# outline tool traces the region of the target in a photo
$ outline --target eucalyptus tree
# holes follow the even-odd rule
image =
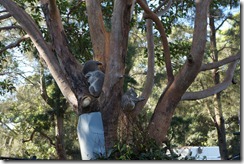
[[[240,58],[240,51],[222,60],[209,63],[203,63],[206,54],[207,22],[211,0],[198,0],[194,2],[188,1],[173,1],[169,0],[157,5],[148,5],[146,1],[140,0],[131,0],[101,1],[97,0],[75,1],[76,6],[67,11],[62,4],[68,2],[52,0],[40,0],[42,15],[41,19],[46,22],[47,31],[43,32],[33,19],[31,15],[12,0],[2,0],[0,3],[3,7],[1,13],[16,20],[16,24],[19,25],[34,45],[38,52],[40,57],[45,63],[60,89],[62,93],[76,113],[80,115],[87,111],[99,110],[102,114],[104,130],[106,149],[111,148],[118,139],[119,116],[123,115],[124,120],[137,117],[143,110],[152,92],[154,77],[154,68],[155,59],[153,33],[154,27],[158,31],[161,44],[165,68],[160,69],[166,74],[167,83],[165,88],[160,91],[161,93],[148,125],[148,136],[154,139],[160,144],[166,140],[166,137],[175,109],[180,101],[185,100],[194,100],[204,98],[217,93],[227,88],[231,83],[234,72],[237,62]],[[123,113],[121,108],[121,99],[124,93],[124,77],[126,65],[125,60],[127,56],[129,35],[131,28],[134,11],[139,11],[143,12],[143,17],[146,21],[147,50],[148,54],[147,71],[147,75],[141,95],[145,100],[137,104],[132,112],[127,113]],[[85,52],[81,52],[77,57],[72,50],[72,43],[70,40],[77,38],[70,38],[67,34],[70,29],[63,25],[65,19],[75,24],[80,22],[73,21],[69,14],[63,19],[62,10],[68,13],[79,10],[77,16],[87,16],[92,47],[93,59],[103,63],[103,69],[105,76],[103,87],[103,92],[98,99],[91,96],[88,91],[85,78],[82,72],[82,66],[78,58],[85,59]],[[170,30],[170,25],[164,26],[163,21],[169,20],[173,24],[172,17],[162,19],[162,15],[167,13],[172,5],[175,4],[174,10],[169,10],[172,16],[180,10],[180,6],[187,7],[188,5],[194,7],[194,29],[190,49],[186,54],[182,67],[178,70],[173,70],[172,63],[173,53],[172,55],[165,30]],[[187,90],[200,72],[216,68],[228,64],[229,64],[226,73],[226,77],[224,81],[201,91],[189,92]],[[82,104],[85,97],[90,97],[93,101],[88,107],[84,108]],[[48,35],[49,40],[44,39],[43,34]],[[134,21],[139,22],[139,18]],[[78,45],[83,46],[83,42]]]

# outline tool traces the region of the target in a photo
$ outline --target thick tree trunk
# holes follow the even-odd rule
[[[132,0],[116,0],[114,3],[114,8],[113,15],[111,21],[112,26],[110,36],[110,44],[109,57],[107,61],[106,66],[105,76],[103,89],[104,93],[100,99],[99,102],[103,120],[104,130],[106,149],[113,147],[115,142],[118,140],[118,121],[119,115],[121,111],[121,99],[123,94],[123,90],[125,67],[125,58],[127,53],[128,37],[129,33],[130,15],[132,3]]]
[[[207,18],[208,8],[211,1],[209,0],[197,0],[196,3],[196,11],[194,31],[192,45],[190,53],[185,64],[172,83],[169,83],[167,87],[161,96],[156,107],[153,115],[149,125],[149,135],[153,138],[159,143],[161,143],[166,140],[167,131],[168,131],[174,111],[182,96],[194,80],[199,72],[201,67],[206,42],[207,30]]]

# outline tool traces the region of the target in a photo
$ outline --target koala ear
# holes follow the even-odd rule
[[[104,64],[98,61],[96,61],[97,63],[97,65],[102,65]]]
[[[101,62],[92,60],[88,60],[88,61],[84,63],[82,70],[82,72],[85,76],[88,72],[99,70],[99,66],[103,65],[102,64]]]

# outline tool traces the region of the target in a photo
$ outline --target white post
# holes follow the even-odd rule
[[[93,160],[97,158],[98,157],[105,156],[105,144],[104,135],[103,124],[101,114],[100,112],[93,112],[91,113],[86,113],[79,116],[77,130],[79,141],[82,160]]]

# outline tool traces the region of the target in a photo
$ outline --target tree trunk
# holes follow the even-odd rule
[[[195,79],[200,70],[202,63],[206,41],[207,31],[207,18],[208,8],[211,1],[205,0],[197,0],[196,3],[196,11],[194,31],[192,45],[190,53],[185,64],[182,69],[174,79],[172,83],[169,83],[165,90],[159,99],[158,104],[157,104],[151,120],[149,126],[149,135],[153,138],[159,143],[161,143],[166,140],[167,131],[168,131],[174,111],[181,98],[187,89]]]
[[[106,31],[103,20],[103,17],[101,7],[101,2],[97,0],[86,0],[86,8],[88,16],[88,20],[90,33],[94,54],[93,59],[99,61],[103,63],[103,67],[105,71],[106,68],[106,65],[109,59],[110,43],[110,33]]]
[[[228,153],[226,140],[225,121],[223,116],[221,100],[221,94],[220,92],[214,95],[214,112],[215,114],[213,118],[214,118],[214,124],[216,128],[218,136],[218,141],[221,158],[223,160],[227,160],[228,158]],[[218,62],[218,54],[216,40],[216,31],[214,21],[214,17],[212,17],[213,13],[211,13],[212,10],[210,10],[210,15],[209,21],[211,33],[210,38],[210,43],[211,49],[213,56],[213,62]],[[215,85],[219,84],[220,82],[220,77],[219,70],[217,67],[215,70],[214,68],[213,76]]]
[[[118,140],[118,136],[117,132],[119,115],[121,111],[121,98],[123,94],[123,90],[125,67],[125,58],[127,53],[128,37],[129,33],[130,15],[132,3],[132,0],[115,0],[114,5],[113,15],[111,21],[112,26],[110,36],[110,44],[109,57],[106,64],[105,76],[103,90],[104,94],[100,97],[99,104],[102,114],[104,129],[106,151],[107,150],[115,145],[113,144]]]
[[[55,133],[56,139],[56,149],[58,156],[60,160],[66,160],[65,144],[64,143],[64,128],[63,124],[64,116],[63,118],[64,114],[61,112],[57,112],[61,114],[57,114],[56,119],[57,119],[57,123],[55,132],[56,134]]]

